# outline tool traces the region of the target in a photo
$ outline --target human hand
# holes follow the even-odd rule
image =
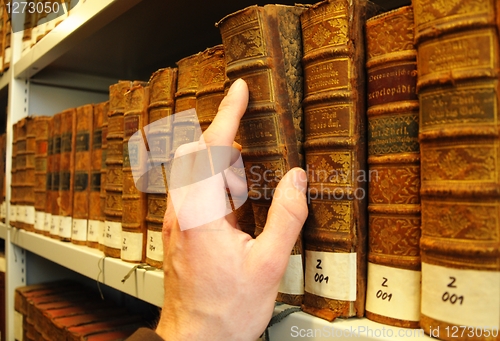
[[[289,171],[281,180],[276,190],[264,231],[255,239],[238,229],[238,223],[233,213],[198,227],[181,230],[176,212],[195,212],[201,208],[189,206],[202,204],[185,199],[181,210],[174,208],[170,196],[168,202],[163,225],[165,299],[156,332],[167,341],[180,340],[208,340],[227,341],[244,340],[255,341],[265,329],[272,315],[280,281],[285,271],[291,251],[307,216],[306,195],[306,176],[303,170],[297,168]],[[219,111],[213,122],[203,135],[206,146],[231,146],[248,102],[248,88],[244,81],[236,80],[219,107]],[[208,209],[212,192],[221,189],[209,186],[196,189],[204,204],[203,209]]]

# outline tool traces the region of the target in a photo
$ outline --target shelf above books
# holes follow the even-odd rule
[[[76,245],[68,242],[64,242],[31,232],[14,228],[10,228],[10,239],[12,243],[22,248],[87,277],[97,280],[104,284],[122,292],[157,306],[163,305],[163,272],[158,269],[153,270],[133,269],[137,264],[129,263],[113,258],[105,257],[103,252],[86,246]],[[130,273],[130,275],[123,283],[122,280]],[[0,225],[0,233],[3,232]]]
[[[75,8],[69,16],[38,42],[16,62],[14,68],[15,71],[14,78],[30,78],[93,33],[97,31],[135,5],[142,0],[100,0],[98,1],[88,1]]]

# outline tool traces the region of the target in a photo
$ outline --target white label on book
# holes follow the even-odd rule
[[[23,341],[23,316],[20,312],[16,311],[14,311],[14,337],[16,341]]]
[[[72,217],[61,216],[60,219],[59,233],[59,237],[63,238],[70,239],[72,234]]]
[[[35,224],[35,207],[33,206],[25,206],[25,219],[24,221],[26,224],[33,225]]]
[[[437,320],[461,326],[468,326],[487,329],[500,329],[500,271],[484,271],[464,269],[458,269],[422,263],[422,314]]]
[[[356,282],[357,258],[356,253],[339,253],[310,251],[306,250],[306,258],[305,265],[306,269],[305,276],[305,291],[315,295],[331,299],[350,301],[356,301]]]
[[[54,236],[58,236],[59,234],[59,229],[61,221],[60,216],[58,215],[53,215],[51,216],[50,235]]]
[[[122,244],[121,237],[121,222],[117,222],[105,221],[104,240],[104,245],[110,248],[119,249],[121,249]]]
[[[121,234],[122,243],[121,248],[121,259],[123,260],[135,262],[142,262],[143,240],[143,233],[138,233],[128,232],[122,231]]]
[[[281,293],[293,295],[300,295],[304,294],[304,284],[303,259],[302,255],[291,255],[284,275],[280,283],[278,291]]]
[[[44,227],[44,231],[51,233],[50,232],[51,228],[52,214],[50,213],[45,213]]]
[[[101,224],[101,221],[95,220],[89,220],[88,223],[87,240],[90,242],[96,242],[96,244],[99,240],[99,233],[100,229],[99,228]]]
[[[36,211],[35,214],[35,221],[34,226],[35,230],[40,231],[44,231],[45,225],[45,212],[41,211]]]
[[[12,222],[16,222],[17,220],[17,205],[10,205],[9,214],[9,221]]]
[[[163,260],[163,251],[162,232],[158,231],[154,231],[148,230],[147,235],[147,251],[146,249],[147,258],[157,261],[162,262]]]
[[[408,270],[368,263],[368,274],[366,300],[366,310],[372,313],[396,319],[410,321],[419,321],[420,317],[420,297],[421,271]]]
[[[17,208],[17,213],[16,220],[17,222],[26,223],[25,219],[26,215],[26,206],[24,205],[18,205]]]
[[[98,241],[100,245],[104,245],[105,235],[105,225],[106,225],[105,221],[101,221],[99,225],[98,236]]]
[[[72,224],[72,228],[71,239],[77,241],[81,241],[83,242],[87,240],[87,232],[88,220],[86,219],[77,219],[73,218]]]

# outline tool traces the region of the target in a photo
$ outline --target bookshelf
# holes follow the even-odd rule
[[[8,105],[6,122],[8,138],[6,181],[7,185],[6,201],[9,202],[12,146],[11,124],[28,115],[51,115],[66,108],[106,100],[108,96],[108,87],[120,79],[131,79],[148,80],[151,73],[162,67],[173,66],[178,59],[220,43],[220,34],[213,24],[226,15],[249,5],[258,4],[262,5],[269,2],[247,0],[235,2],[213,1],[208,8],[201,0],[194,3],[153,0],[83,0],[68,19],[58,26],[25,54],[21,55],[22,31],[12,35],[13,61],[9,70],[0,77],[0,105],[4,100]],[[155,306],[161,306],[163,299],[163,276],[161,271],[135,270],[126,282],[122,283],[123,277],[133,269],[134,265],[117,259],[105,258],[102,252],[86,247],[58,241],[33,233],[9,227],[7,219],[7,224],[0,224],[0,238],[6,240],[6,296],[7,340],[14,340],[13,290],[18,286],[56,278],[55,271],[42,272],[39,268],[48,264],[53,264],[94,281],[98,281],[117,291],[131,296]],[[272,340],[288,340],[295,329],[299,333],[296,339],[317,341],[331,339],[325,335],[308,337],[308,330],[337,330],[344,334],[346,340],[353,336],[346,332],[355,329],[361,332],[356,337],[361,340],[398,340],[406,330],[387,326],[364,319],[337,320],[333,324],[300,312],[292,315],[270,330]],[[411,3],[405,0],[378,0],[388,9]],[[427,340],[431,338],[417,334],[409,338],[413,340]],[[276,313],[287,307],[277,306]],[[393,331],[379,335],[384,329]],[[294,4],[294,0],[280,2]],[[192,9],[203,6],[202,11]],[[363,327],[368,333],[362,334]]]

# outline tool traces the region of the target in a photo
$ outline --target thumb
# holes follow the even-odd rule
[[[298,237],[302,227],[307,217],[308,211],[306,197],[307,180],[305,171],[299,168],[294,168],[288,172],[280,181],[274,194],[272,203],[270,207],[265,227],[262,233],[256,238],[256,242],[263,253],[261,254],[267,254],[277,262],[278,259],[284,261],[283,272],[293,247]]]

